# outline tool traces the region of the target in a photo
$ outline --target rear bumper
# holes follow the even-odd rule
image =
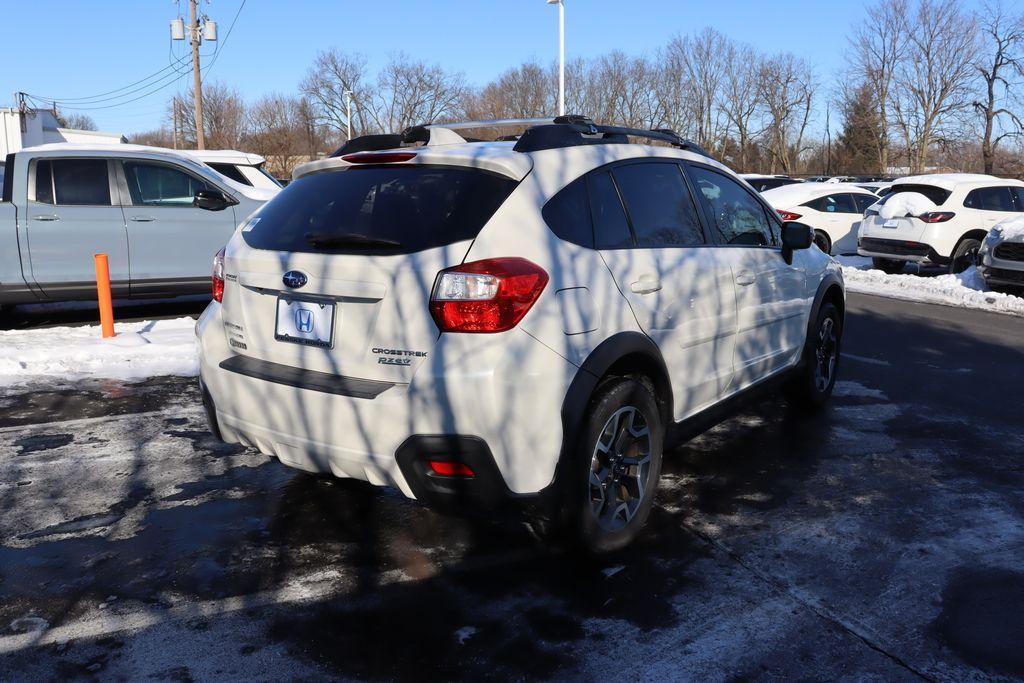
[[[198,321],[201,381],[210,404],[209,415],[224,440],[253,447],[296,469],[368,481],[376,485],[395,487],[411,498],[427,498],[429,502],[457,499],[490,500],[495,490],[507,498],[539,492],[552,482],[562,443],[561,406],[576,367],[520,330],[497,335],[444,335],[409,385],[394,384],[369,399],[301,386],[231,369],[238,356],[227,346],[218,304],[212,304]],[[452,458],[470,457],[482,473],[472,482],[440,482],[435,478],[423,479],[418,457],[440,442]]]
[[[857,254],[863,256],[913,262],[943,264],[949,260],[941,256],[930,246],[923,243],[903,240],[863,237],[858,240]]]

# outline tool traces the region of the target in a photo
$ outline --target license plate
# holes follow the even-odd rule
[[[333,344],[333,334],[336,305],[331,302],[323,302],[305,299],[298,299],[280,296],[277,301],[277,308],[275,328],[275,340],[325,348],[331,348]]]
[[[898,219],[889,219],[884,222],[883,225],[884,228],[899,228],[899,223]]]

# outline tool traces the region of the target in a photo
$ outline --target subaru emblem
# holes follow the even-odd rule
[[[306,334],[312,333],[314,325],[313,315],[312,310],[300,308],[295,310],[295,324],[297,331]]]
[[[283,282],[287,287],[295,289],[303,287],[307,282],[307,276],[302,272],[295,270],[287,271],[283,276]]]

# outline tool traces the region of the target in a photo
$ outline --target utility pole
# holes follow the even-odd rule
[[[190,40],[192,48],[192,56],[196,136],[197,150],[205,150],[202,96],[199,47],[200,43],[199,25],[197,15],[197,0],[189,0],[190,22]]]
[[[352,139],[351,114],[352,91],[347,89],[344,92],[346,103],[346,113],[347,141]]]
[[[198,7],[199,0],[188,0],[189,8],[188,38],[191,46],[192,58],[196,138],[197,149],[201,150],[205,149],[203,118],[202,86],[199,49],[203,39],[213,42],[217,40],[217,24],[204,15],[201,21],[198,15]],[[185,30],[182,19],[179,17],[171,22],[171,34],[172,40],[185,40]]]

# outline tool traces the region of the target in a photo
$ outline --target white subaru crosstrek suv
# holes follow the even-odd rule
[[[872,257],[875,267],[890,273],[902,272],[906,262],[946,266],[951,273],[959,273],[978,263],[981,244],[994,225],[1024,210],[1024,182],[986,175],[957,173],[925,175],[901,178],[895,181],[886,195],[865,213],[858,235],[858,254]]]
[[[416,127],[403,134],[358,137],[327,159],[302,165],[282,193],[243,223],[214,263],[214,301],[197,322],[203,399],[215,435],[253,447],[292,467],[394,487],[407,496],[438,505],[494,507],[521,502],[547,530],[560,530],[594,553],[619,548],[634,538],[650,512],[667,437],[692,433],[756,388],[784,383],[791,397],[805,406],[821,405],[835,384],[846,300],[839,266],[812,245],[806,226],[784,225],[766,203],[731,171],[673,133],[598,126],[579,116],[531,123],[515,141],[466,142],[455,130],[498,122]],[[666,147],[630,143],[628,136],[657,140]]]

